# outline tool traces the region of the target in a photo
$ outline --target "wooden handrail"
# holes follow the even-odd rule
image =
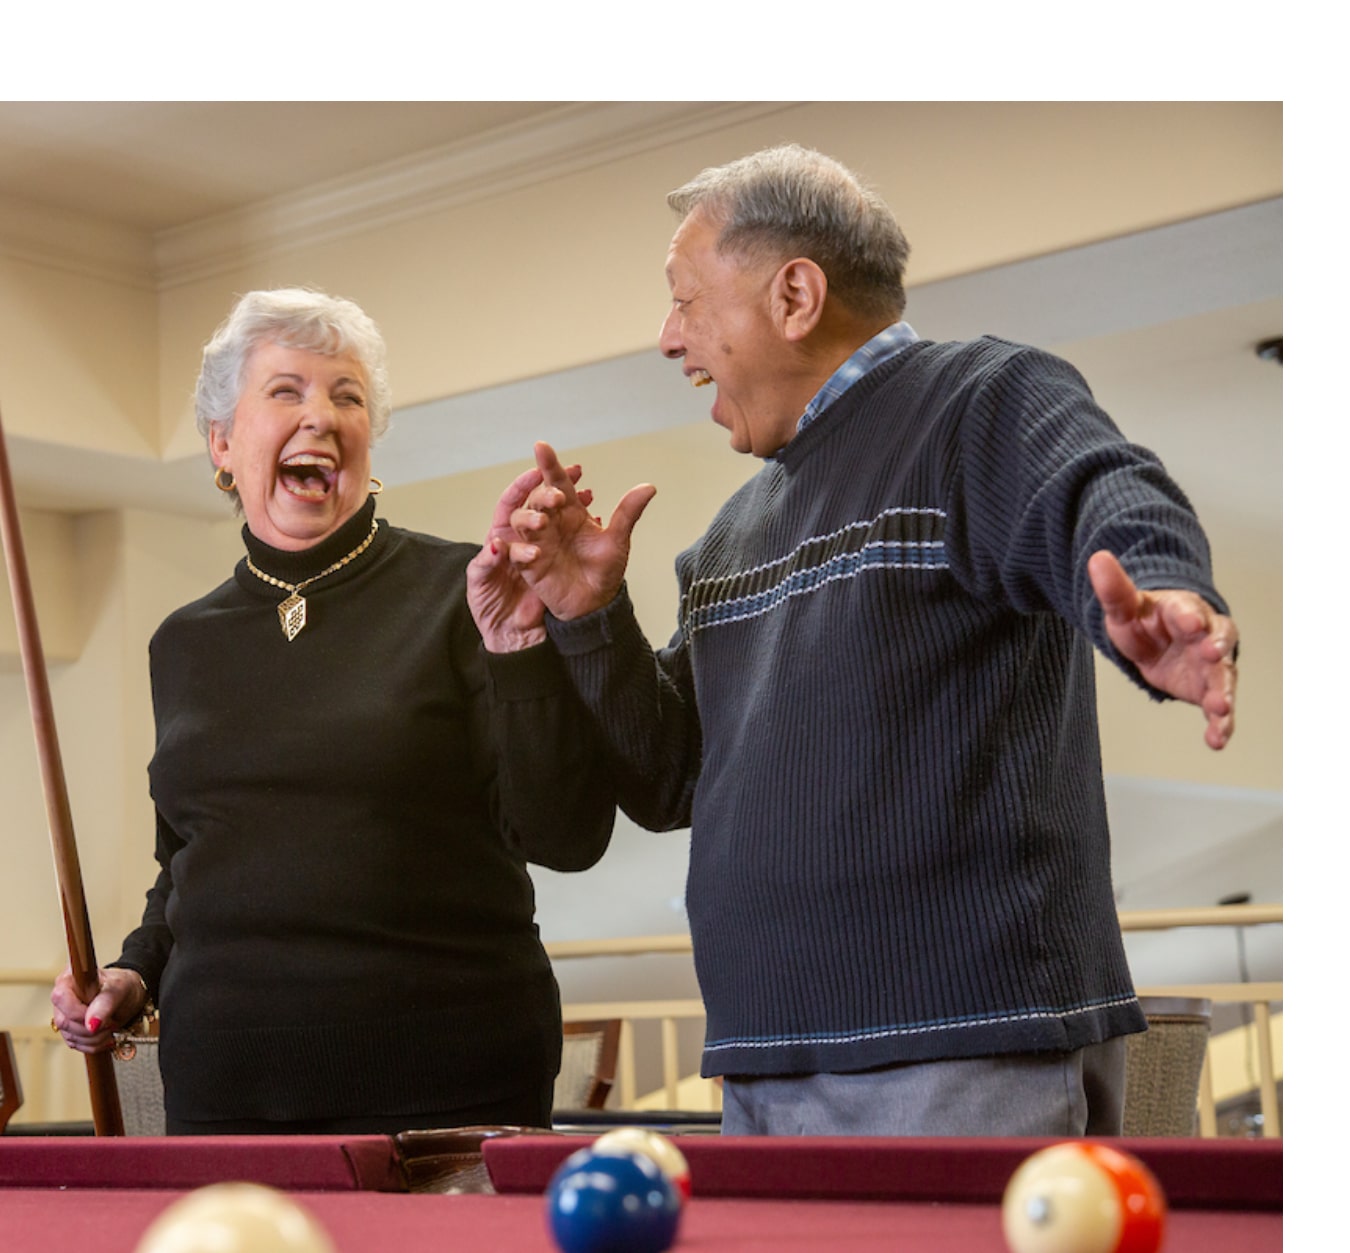
[[[1283,981],[1264,981],[1258,982],[1178,984],[1141,986],[1136,989],[1138,996],[1165,997],[1202,998],[1218,1003],[1281,1003],[1283,999]]]
[[[50,987],[54,983],[60,972],[58,968],[47,969],[29,968],[12,968],[8,969],[0,969],[0,985],[33,985]]]
[[[692,941],[688,933],[671,935],[546,942],[545,949],[552,960],[604,956],[639,956],[661,954],[687,954],[692,952]]]
[[[721,1095],[713,1082],[679,1077],[677,1029],[679,1022],[704,1019],[704,1005],[698,997],[659,1000],[575,1002],[562,1006],[566,1020],[621,1018],[626,1026],[621,1034],[614,1108],[637,1108],[644,1104],[666,1109],[715,1110]],[[1283,981],[1143,985],[1137,989],[1140,996],[1203,998],[1217,1004],[1252,1004],[1253,1014],[1249,1030],[1254,1033],[1259,1073],[1257,1084],[1266,1135],[1280,1135],[1277,1084],[1280,1077],[1272,1047],[1272,1007],[1283,1003]],[[1122,931],[1172,930],[1176,928],[1280,925],[1283,921],[1283,905],[1276,904],[1120,912]],[[554,961],[600,957],[690,954],[693,946],[687,934],[558,941],[544,946]],[[40,1064],[61,1041],[42,1026],[14,1030],[16,1047],[21,1047],[21,1066],[36,1079],[28,1093],[28,1108],[45,1108],[45,1064]],[[634,1024],[655,1021],[659,1034],[661,1087],[645,1099],[638,1090]],[[48,989],[58,972],[51,969],[0,969],[0,985],[30,985]],[[1202,1135],[1217,1135],[1214,1105],[1214,1079],[1208,1062],[1202,1084],[1200,1119]]]
[[[1283,905],[1279,903],[1225,906],[1119,911],[1118,918],[1122,932],[1150,931],[1195,927],[1242,927],[1260,925],[1283,925]],[[545,947],[551,959],[558,960],[608,956],[637,956],[661,954],[686,954],[692,952],[692,940],[688,933],[650,936],[556,941],[546,942]]]
[[[1121,930],[1125,932],[1172,929],[1182,927],[1234,927],[1283,923],[1283,905],[1278,903],[1207,907],[1198,907],[1120,911],[1118,915]]]

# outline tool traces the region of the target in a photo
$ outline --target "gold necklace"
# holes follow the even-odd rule
[[[367,537],[352,551],[316,575],[297,583],[288,583],[265,573],[256,566],[250,557],[246,557],[247,568],[257,577],[267,583],[287,591],[291,594],[279,604],[277,608],[282,630],[288,641],[292,641],[304,629],[307,619],[307,603],[299,593],[317,581],[337,571],[362,554],[374,540],[379,523],[375,520]]]

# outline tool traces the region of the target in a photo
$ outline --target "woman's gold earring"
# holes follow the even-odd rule
[[[384,487],[383,483],[379,478],[372,476],[370,480],[370,495],[378,495],[383,491]]]
[[[225,493],[232,493],[237,490],[235,479],[231,472],[221,465],[216,470],[214,476],[214,482],[216,487],[221,491]],[[222,476],[228,476],[228,482],[222,481]]]

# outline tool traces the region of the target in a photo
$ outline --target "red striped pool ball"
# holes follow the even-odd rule
[[[1057,1144],[1034,1153],[1017,1168],[1004,1191],[1002,1216],[1005,1239],[1012,1253],[1156,1253],[1161,1246],[1166,1215],[1166,1199],[1155,1177],[1139,1159],[1106,1145],[1086,1140]]]
[[[687,1201],[691,1194],[691,1179],[688,1165],[684,1156],[670,1138],[651,1129],[632,1126],[616,1128],[599,1137],[592,1146],[596,1151],[607,1152],[613,1150],[641,1152],[652,1159],[675,1185],[682,1201]]]

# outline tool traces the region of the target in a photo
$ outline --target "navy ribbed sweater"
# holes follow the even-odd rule
[[[1125,441],[1069,364],[1038,351],[988,338],[965,344],[919,343],[865,376],[783,449],[722,508],[701,540],[679,558],[680,626],[668,649],[652,654],[624,596],[586,619],[549,625],[584,700],[604,718],[625,812],[653,830],[693,825],[687,903],[707,1021],[704,1074],[808,1073],[855,1070],[898,1061],[1076,1048],[1143,1028],[1116,921],[1096,718],[1092,641],[1111,655],[1085,569],[1090,554],[1111,549],[1140,586],[1190,588],[1225,609],[1210,583],[1207,544],[1189,505],[1153,455]]]
[[[601,857],[612,826],[614,797],[565,674],[551,645],[499,657],[485,653],[465,600],[465,569],[476,548],[383,525],[363,556],[306,590],[310,623],[288,643],[275,610],[286,593],[257,579],[241,560],[231,580],[164,621],[150,648],[157,740],[149,775],[157,812],[160,873],[148,896],[143,925],[126,940],[120,962],[142,972],[162,1009],[161,1060],[169,1112],[178,1119],[295,1119],[439,1112],[544,1089],[557,1072],[562,1047],[558,991],[537,931],[527,859],[563,870],[582,869]],[[302,553],[280,552],[243,533],[257,566],[289,583],[305,579],[353,549],[370,531],[373,500],[331,538]]]

